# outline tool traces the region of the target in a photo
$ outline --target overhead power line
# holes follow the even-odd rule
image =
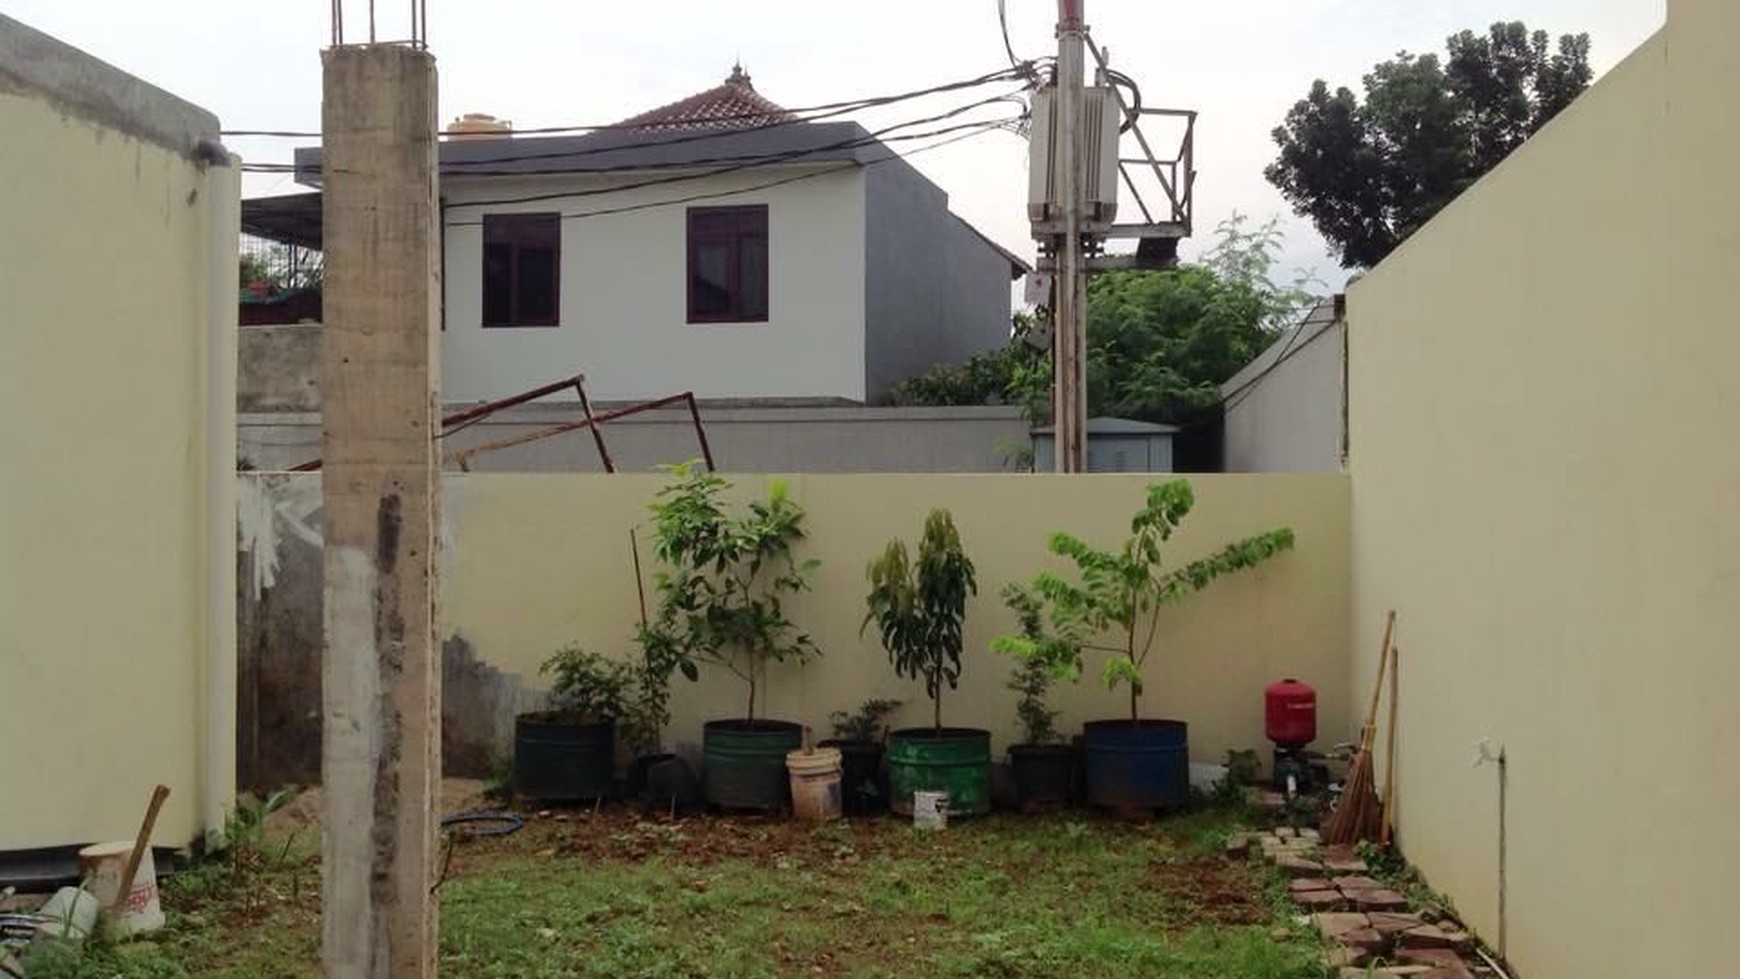
[[[981,105],[977,103],[942,113],[890,126],[870,133],[865,136],[782,153],[770,154],[751,160],[697,172],[656,177],[608,187],[533,194],[465,202],[454,206],[485,206],[528,203],[599,195],[708,178],[772,164],[795,162],[820,153],[860,147],[883,141],[885,135],[896,130],[952,118]],[[928,135],[938,135],[977,124],[967,123],[960,126],[934,131]],[[1010,121],[1001,118],[994,123],[1000,126]]]
[[[903,154],[890,152],[887,156],[858,163],[849,162],[822,170],[802,173],[729,190],[703,193],[668,199],[576,212],[563,212],[558,215],[563,221],[603,216],[726,198],[819,178],[859,167],[866,168],[912,157],[996,130],[1006,129],[1020,117],[1010,118],[972,124],[969,130]],[[483,222],[481,218],[444,223],[448,228],[481,226]],[[447,207],[470,206],[455,204]]]
[[[764,125],[691,134],[665,141],[665,145],[811,121],[865,108],[873,108],[908,100],[1020,77],[1021,73],[1012,67],[976,76],[905,92],[842,101],[784,110],[791,116],[821,113],[807,118],[793,118],[770,121]],[[607,131],[656,131],[658,125],[632,124],[617,123],[515,129],[511,135],[542,135]],[[322,132],[301,130],[235,129],[219,131],[222,137],[320,138]],[[767,120],[767,112],[747,112],[711,118],[710,122]]]
[[[1003,44],[1012,67],[1020,70],[1022,62],[1015,54],[1010,39],[1007,16],[1006,0],[996,0],[996,6]]]
[[[909,126],[956,116],[976,108],[1007,101],[1026,106],[1023,102],[1010,93],[997,95],[962,106],[945,113],[887,127],[877,132],[816,147],[770,153],[735,154],[651,163],[590,167],[553,167],[537,168],[519,167],[491,170],[461,168],[490,163],[515,163],[548,159],[564,159],[601,153],[618,153],[640,148],[656,148],[671,144],[662,142],[628,144],[576,151],[530,154],[465,161],[450,161],[441,165],[440,173],[450,176],[521,176],[595,174],[680,168],[723,163],[762,162],[791,153],[806,153],[855,148],[877,142],[919,138],[926,134],[877,137]],[[245,172],[268,173],[293,173],[313,169],[293,163],[257,162],[241,164]]]

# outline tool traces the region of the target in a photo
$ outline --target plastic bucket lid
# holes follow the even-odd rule
[[[842,754],[837,748],[819,748],[807,753],[801,750],[789,752],[786,756],[787,767],[793,775],[806,774],[824,774],[838,771],[841,766]]]

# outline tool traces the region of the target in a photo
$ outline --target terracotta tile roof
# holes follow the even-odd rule
[[[738,64],[723,84],[672,103],[652,109],[621,121],[617,126],[646,131],[671,131],[751,128],[794,118],[789,112],[756,92],[747,73]]]

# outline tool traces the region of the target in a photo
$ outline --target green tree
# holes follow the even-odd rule
[[[1165,271],[1124,271],[1099,274],[1090,281],[1087,308],[1088,397],[1090,413],[1161,422],[1192,421],[1219,403],[1219,385],[1261,352],[1313,300],[1302,281],[1279,287],[1271,278],[1282,241],[1274,220],[1251,230],[1245,217],[1236,214],[1217,229],[1217,242],[1198,262]],[[895,389],[896,404],[1022,404],[1034,422],[1050,422],[1051,359],[1049,350],[1028,342],[1028,332],[1039,324],[1019,321],[1010,345],[957,367],[938,368]]]
[[[1049,551],[1075,565],[1073,577],[1046,570],[1037,574],[1028,588],[1005,591],[1005,598],[1022,618],[1022,634],[999,636],[992,641],[993,650],[1042,663],[1055,676],[1075,681],[1081,676],[1085,649],[1106,654],[1100,677],[1109,690],[1128,683],[1131,722],[1140,722],[1140,700],[1145,688],[1144,668],[1158,636],[1161,609],[1204,589],[1216,579],[1255,566],[1294,546],[1294,535],[1288,527],[1271,530],[1227,545],[1206,557],[1169,569],[1163,567],[1161,545],[1169,540],[1195,503],[1189,481],[1178,479],[1149,485],[1146,503],[1131,520],[1131,536],[1116,550],[1101,550],[1063,531],[1051,534]]]
[[[1264,173],[1301,215],[1310,219],[1348,266],[1371,267],[1572,102],[1591,82],[1588,34],[1562,35],[1551,50],[1546,31],[1529,32],[1523,22],[1495,23],[1484,36],[1467,30],[1447,38],[1445,58],[1401,52],[1363,77],[1364,101],[1347,87],[1332,90],[1319,78],[1272,133],[1280,152]]]

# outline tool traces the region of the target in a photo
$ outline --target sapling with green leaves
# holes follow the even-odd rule
[[[958,684],[966,599],[976,592],[975,572],[948,510],[938,508],[928,515],[915,562],[910,560],[905,543],[897,538],[888,544],[883,554],[869,565],[867,573],[871,586],[867,599],[868,611],[861,630],[874,622],[898,676],[924,679],[927,694],[933,702],[934,728],[942,730],[942,692],[945,684],[952,689]]]
[[[1019,656],[1016,671],[1005,686],[1019,695],[1016,706],[1017,718],[1023,734],[1022,743],[1034,745],[1046,744],[1062,740],[1055,723],[1060,711],[1049,707],[1047,698],[1053,678],[1047,657],[1038,655]],[[1006,605],[1015,611],[1021,624],[1021,636],[1037,645],[1046,641],[1043,624],[1044,607],[1037,596],[1019,584],[1009,584],[1001,592]]]
[[[1043,604],[1047,615],[1037,637],[1028,634],[999,636],[992,642],[995,650],[1045,663],[1055,676],[1079,680],[1086,649],[1106,654],[1100,677],[1109,689],[1128,684],[1131,723],[1140,723],[1140,700],[1145,687],[1143,670],[1155,646],[1161,609],[1203,589],[1222,576],[1252,567],[1295,545],[1291,529],[1275,529],[1229,544],[1207,557],[1168,570],[1163,567],[1161,550],[1193,506],[1194,496],[1189,481],[1179,479],[1150,485],[1145,503],[1131,521],[1131,535],[1117,551],[1098,550],[1068,533],[1054,532],[1049,541],[1050,551],[1076,565],[1073,580],[1048,571],[1034,577],[1030,590]],[[1115,635],[1115,645],[1100,641]]]
[[[551,704],[553,712],[582,721],[617,720],[625,715],[634,681],[633,669],[627,664],[611,660],[599,654],[586,651],[577,644],[570,644],[561,648],[542,664],[539,672],[552,677]]]
[[[647,626],[661,655],[677,649],[674,665],[693,679],[693,662],[705,662],[728,670],[747,684],[747,718],[754,721],[758,689],[769,662],[804,662],[819,654],[810,636],[799,631],[784,611],[784,598],[807,589],[818,560],[795,561],[792,545],[803,538],[803,510],[790,497],[785,482],[773,482],[766,500],[750,503],[742,513],[730,514],[721,498],[730,484],[694,462],[666,468],[675,478],[652,503],[655,554],[666,567],[653,576],[660,603],[655,620]],[[643,634],[643,649],[652,648]]]
[[[834,711],[829,715],[834,737],[842,740],[868,742],[881,742],[886,738],[888,717],[903,704],[899,699],[872,698],[863,702],[857,710],[852,712]]]

